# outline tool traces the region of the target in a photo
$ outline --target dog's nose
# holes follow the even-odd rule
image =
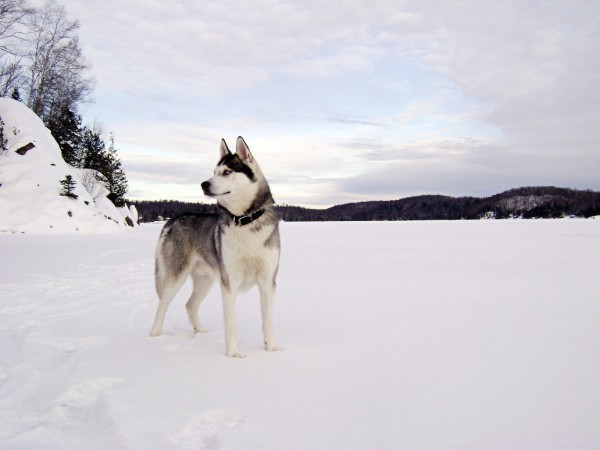
[[[203,191],[206,191],[210,190],[210,183],[209,181],[205,181],[201,183],[201,188],[202,186]]]

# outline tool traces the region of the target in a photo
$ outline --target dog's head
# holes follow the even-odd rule
[[[220,147],[220,159],[214,171],[214,176],[200,184],[206,197],[216,198],[217,202],[221,204],[232,212],[244,210],[251,204],[261,188],[260,181],[264,179],[258,166],[246,143],[242,137],[238,137],[236,144],[236,154],[232,153],[223,138]]]

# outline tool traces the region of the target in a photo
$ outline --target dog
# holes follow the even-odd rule
[[[164,225],[159,238],[156,251],[155,280],[159,303],[150,336],[157,336],[161,334],[166,313],[170,303],[190,274],[193,281],[193,291],[186,305],[187,314],[195,332],[199,333],[204,331],[198,316],[199,307],[216,280],[220,280],[224,317],[226,356],[241,358],[245,356],[240,350],[237,340],[236,307],[236,295],[256,285],[259,290],[265,351],[283,350],[276,345],[273,329],[272,320],[280,253],[279,217],[273,206],[274,202],[268,183],[243,138],[239,136],[236,143],[236,153],[232,154],[223,138],[220,147],[220,159],[211,178],[201,183],[202,190],[207,197],[216,199],[218,210],[217,214],[185,213],[172,218]]]

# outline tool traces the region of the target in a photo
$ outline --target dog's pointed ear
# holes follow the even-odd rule
[[[220,151],[220,155],[221,159],[231,154],[231,152],[228,147],[224,139],[221,140]]]
[[[236,152],[239,157],[244,161],[252,162],[253,161],[253,157],[246,143],[240,135],[237,139],[236,144]]]

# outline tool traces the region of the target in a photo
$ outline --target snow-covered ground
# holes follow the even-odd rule
[[[591,449],[600,444],[600,222],[593,220],[515,221],[282,224],[283,249],[275,323],[279,341],[287,350],[271,353],[262,351],[258,298],[254,290],[238,300],[240,343],[247,359],[225,358],[219,290],[214,289],[200,309],[204,324],[215,332],[193,336],[183,308],[190,285],[173,301],[161,338],[148,337],[157,302],[153,290],[153,253],[160,226],[146,225],[134,232],[100,235],[0,235],[0,448],[15,449],[420,449],[458,448],[463,449]]]

